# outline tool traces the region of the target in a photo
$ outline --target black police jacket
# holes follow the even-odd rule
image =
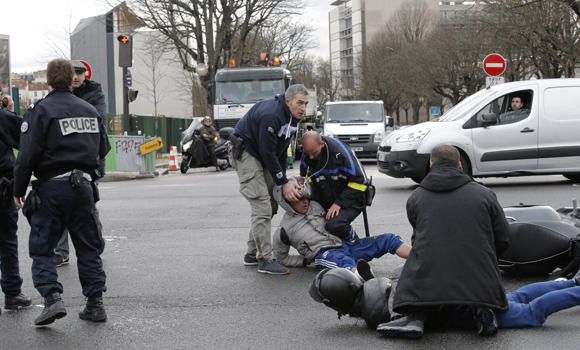
[[[73,95],[68,89],[55,89],[33,107],[26,112],[21,127],[20,148],[14,171],[14,197],[24,197],[32,172],[40,181],[45,181],[55,176],[76,169],[91,173],[99,167],[99,160],[104,158],[111,148],[107,136],[103,120],[95,108],[85,101]]]
[[[20,136],[20,126],[22,122],[21,118],[20,118],[13,113],[2,109],[0,109],[0,178],[5,177],[11,179],[13,178],[13,172],[15,157],[14,158],[13,148],[18,148]]]
[[[106,108],[105,97],[102,91],[101,85],[96,82],[91,80],[85,79],[81,85],[77,88],[73,89],[73,94],[78,97],[86,101],[95,107],[103,119],[106,120]]]
[[[364,208],[366,203],[365,198],[365,193],[367,181],[366,175],[359,161],[348,146],[336,139],[324,136],[322,138],[325,144],[320,154],[317,159],[311,160],[303,153],[300,168],[300,173],[303,177],[309,174],[312,187],[312,199],[318,202],[327,210],[334,202],[342,208]]]

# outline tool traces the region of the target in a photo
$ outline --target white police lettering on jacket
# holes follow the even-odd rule
[[[69,118],[59,119],[59,122],[62,134],[64,136],[74,133],[99,133],[98,120],[94,117],[83,117],[79,118]]]

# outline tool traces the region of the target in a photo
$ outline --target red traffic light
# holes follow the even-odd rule
[[[119,42],[121,42],[123,44],[127,44],[130,40],[128,36],[124,35],[119,35],[117,38]]]
[[[278,57],[274,57],[273,60],[273,65],[280,65],[280,59]]]

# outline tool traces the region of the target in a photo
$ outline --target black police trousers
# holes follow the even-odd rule
[[[354,208],[341,208],[338,214],[334,217],[328,220],[324,228],[330,233],[344,240],[351,240],[353,237],[353,229],[351,225],[352,221],[362,212],[362,209]]]
[[[98,227],[98,220],[91,185],[84,183],[78,188],[74,189],[68,181],[49,181],[40,183],[38,192],[41,202],[40,208],[31,215],[30,221],[31,231],[29,239],[29,255],[33,259],[32,268],[33,285],[44,298],[52,292],[62,293],[63,289],[59,282],[54,259],[54,250],[64,229],[68,227],[73,245],[76,251],[78,271],[83,295],[88,297],[98,292],[106,292],[106,278],[100,256],[103,246]]]
[[[19,273],[18,246],[17,229],[18,211],[13,201],[6,206],[0,205],[0,266],[1,276],[0,283],[3,293],[9,295],[18,295],[21,291],[22,279]]]

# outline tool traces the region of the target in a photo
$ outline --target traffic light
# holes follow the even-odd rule
[[[273,65],[280,65],[280,61],[279,57],[274,57],[272,61]]]
[[[132,67],[132,59],[133,45],[132,36],[123,34],[122,34],[117,37],[119,44],[119,67]]]
[[[128,101],[131,102],[135,101],[137,97],[138,93],[138,90],[128,89]]]

